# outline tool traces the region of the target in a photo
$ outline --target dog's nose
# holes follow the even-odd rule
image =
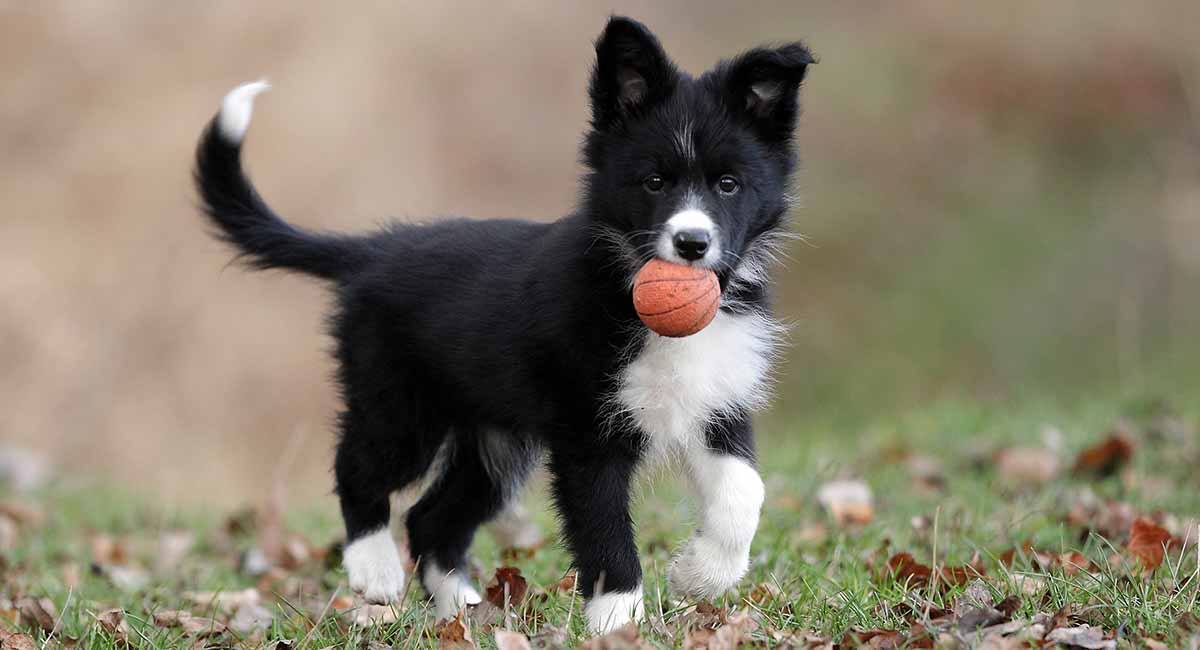
[[[683,258],[690,261],[701,259],[705,254],[710,244],[711,234],[707,229],[684,229],[675,233],[673,237],[673,243],[679,255]]]

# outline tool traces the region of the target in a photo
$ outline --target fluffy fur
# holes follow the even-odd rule
[[[586,170],[577,211],[553,223],[456,219],[423,226],[394,223],[377,232],[354,236],[305,231],[287,224],[261,200],[241,168],[241,150],[255,97],[266,84],[250,84],[231,91],[198,145],[196,183],[210,221],[253,267],[289,269],[327,280],[337,301],[331,320],[344,404],[334,467],[348,542],[345,564],[351,587],[373,602],[391,603],[400,597],[405,576],[387,529],[392,493],[430,482],[405,517],[410,549],[441,616],[479,599],[464,574],[466,552],[478,527],[503,512],[536,462],[546,460],[566,544],[573,555],[591,627],[601,632],[642,616],[642,576],[629,509],[630,481],[646,457],[673,455],[683,459],[699,502],[700,529],[671,566],[671,585],[682,594],[712,597],[733,586],[745,572],[764,491],[755,469],[750,415],[765,399],[771,356],[778,332],[769,310],[766,269],[789,203],[786,191],[797,158],[792,133],[798,111],[798,88],[813,58],[801,43],[751,50],[695,78],[678,70],[643,24],[613,17],[599,38],[590,86],[592,121],[582,149]],[[636,319],[629,290],[636,269],[654,256],[714,269],[722,287],[722,309],[710,327],[687,339],[665,339],[647,331]]]

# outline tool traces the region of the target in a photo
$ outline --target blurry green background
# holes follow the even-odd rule
[[[1200,2],[840,3],[381,3],[373,4],[81,2],[0,3],[0,439],[47,453],[69,475],[126,481],[171,499],[229,501],[253,498],[282,479],[300,499],[327,494],[336,402],[322,319],[328,297],[314,281],[229,268],[230,252],[206,236],[189,184],[194,140],[228,88],[248,80],[269,77],[275,89],[261,98],[245,156],[261,191],[280,212],[300,224],[346,230],[370,228],[384,218],[425,219],[438,215],[556,217],[572,209],[579,172],[576,150],[587,119],[585,89],[594,38],[611,12],[630,14],[650,24],[678,64],[694,73],[757,43],[804,38],[821,59],[805,84],[795,229],[808,239],[794,244],[778,279],[781,313],[794,327],[774,410],[763,419],[772,445],[800,427],[848,439],[878,418],[944,400],[1016,401],[1190,394],[1200,385],[1200,305]]]

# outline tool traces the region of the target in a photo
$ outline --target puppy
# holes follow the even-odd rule
[[[467,552],[477,528],[503,511],[537,463],[547,462],[566,546],[572,554],[590,628],[601,633],[643,617],[642,574],[630,512],[630,487],[637,468],[656,456],[678,458],[698,501],[699,526],[669,565],[669,586],[677,595],[713,598],[734,587],[745,573],[765,491],[755,466],[751,413],[766,400],[769,368],[780,331],[769,309],[767,274],[788,208],[788,184],[798,157],[793,139],[799,88],[813,57],[802,43],[750,50],[696,77],[677,69],[650,30],[634,20],[614,16],[599,37],[589,90],[592,120],[582,148],[586,170],[576,211],[552,223],[454,219],[427,225],[394,224],[362,236],[311,232],[287,224],[265,204],[242,171],[240,153],[261,81],[230,91],[199,143],[194,176],[204,209],[219,232],[254,267],[299,271],[327,281],[337,300],[331,320],[343,405],[335,464],[336,486],[348,540],[343,561],[351,587],[373,603],[396,603],[403,594],[406,569],[388,528],[391,494],[426,479],[430,486],[406,515],[410,550],[440,618],[481,600],[465,574]],[[630,299],[633,274],[652,257],[714,270],[722,289],[721,310],[707,329],[685,339],[663,338],[639,323]]]

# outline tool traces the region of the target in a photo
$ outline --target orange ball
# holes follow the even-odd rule
[[[666,337],[685,337],[699,332],[714,319],[720,304],[720,291],[718,279],[714,272],[708,269],[674,264],[655,258],[644,265],[634,278],[633,299],[635,310],[643,323],[654,332]]]

